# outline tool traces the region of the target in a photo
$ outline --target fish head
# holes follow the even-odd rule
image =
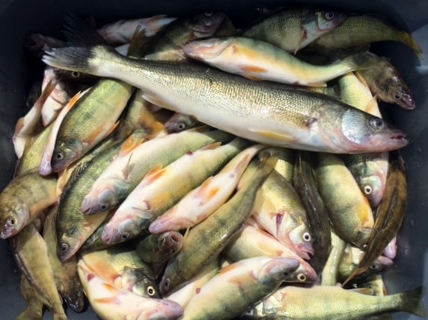
[[[274,282],[275,283],[285,281],[293,274],[300,265],[299,261],[296,259],[284,257],[275,257],[266,262],[259,271],[257,275],[258,280],[263,283],[270,283]]]
[[[70,291],[65,292],[61,292],[61,294],[64,299],[66,303],[73,311],[78,313],[83,311],[83,310],[85,306],[85,302],[83,290],[80,281],[76,280],[75,279],[72,287]]]
[[[63,234],[58,240],[57,254],[59,258],[62,262],[66,261],[70,258],[76,253],[83,243],[83,242],[78,239],[77,237],[73,237],[66,234]]]
[[[101,238],[104,243],[109,244],[115,244],[119,243],[124,242],[137,236],[142,234],[142,229],[137,221],[136,222],[137,217],[130,216],[117,223],[108,223],[105,227],[102,234]]]
[[[314,250],[312,245],[313,239],[309,231],[309,230],[305,224],[301,223],[297,227],[290,231],[289,236],[293,245],[294,245],[294,250],[298,255],[304,259],[309,260],[314,253]]]
[[[408,141],[402,131],[393,127],[380,118],[376,117],[355,109],[349,109],[343,113],[341,119],[341,131],[346,141],[341,142],[351,147],[354,151],[354,153],[373,152],[381,152],[395,150],[403,147],[407,145]]]
[[[30,215],[28,207],[22,203],[17,203],[13,205],[5,205],[1,210],[1,215],[2,219],[0,221],[0,236],[2,239],[6,239],[17,234],[21,229],[25,227],[29,219]]]
[[[318,276],[314,269],[307,263],[303,260],[301,260],[299,266],[295,271],[290,274],[289,278],[285,280],[285,282],[290,283],[302,283],[300,284],[309,283],[313,283],[317,281],[318,280]]]
[[[367,270],[351,279],[350,284],[357,283],[363,283],[371,279],[376,275],[380,274],[380,273],[389,269],[393,266],[393,262],[392,260],[388,258],[383,256],[379,256]],[[357,268],[359,264],[353,264],[353,269]]]
[[[100,212],[109,210],[119,203],[119,200],[114,190],[110,188],[106,189],[105,185],[99,190],[92,191],[86,195],[82,202],[81,209],[82,212],[88,215],[93,214]]]
[[[232,40],[228,38],[214,38],[212,39],[188,42],[183,48],[183,51],[185,55],[194,59],[204,61],[208,61],[216,58],[225,52],[226,49],[230,47]]]
[[[182,315],[184,311],[182,307],[177,303],[173,301],[165,299],[151,299],[151,303],[154,305],[150,305],[146,308],[144,308],[143,312],[137,317],[134,319],[141,319],[141,320],[145,319],[149,320],[176,319]]]
[[[208,10],[205,13],[196,15],[190,22],[189,27],[193,32],[194,38],[205,38],[213,36],[217,30],[221,25],[227,16],[222,12],[215,12]]]
[[[367,248],[367,244],[371,234],[372,230],[371,228],[360,228],[355,234],[353,241],[353,244],[362,250],[364,250]]]
[[[332,30],[341,24],[347,17],[347,15],[343,13],[336,11],[321,11],[316,13],[317,19],[317,24],[318,34],[320,35]]]
[[[77,159],[83,154],[83,146],[79,140],[73,139],[68,139],[65,141],[59,141],[58,140],[52,155],[51,165],[54,172],[59,172],[63,170],[70,164]]]
[[[396,104],[405,109],[411,110],[415,108],[415,101],[411,92],[407,85],[397,76],[393,76],[391,82],[388,87],[387,91],[387,95],[384,99],[388,102]]]
[[[123,271],[121,276],[122,280],[122,287],[127,289],[127,290],[131,291],[140,296],[150,298],[161,298],[159,289],[156,283],[156,279],[149,276],[144,268],[137,268],[125,267]]]
[[[175,231],[172,231],[164,233],[159,237],[159,242],[158,247],[160,251],[165,253],[165,255],[171,256],[177,252],[182,248],[184,239],[181,233]]]
[[[176,112],[164,125],[165,130],[169,133],[176,133],[181,132],[190,128],[194,126],[196,122],[194,118],[191,116],[183,114],[177,113]],[[184,47],[183,50],[184,52]]]
[[[370,203],[371,207],[375,208],[378,206],[383,197],[384,192],[385,188],[385,182],[379,175],[375,174],[374,175],[364,176],[359,179],[359,185],[361,190],[366,197]]]

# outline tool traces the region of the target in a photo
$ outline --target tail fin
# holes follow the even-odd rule
[[[370,54],[369,52],[365,51],[364,52],[360,52],[347,57],[340,61],[336,62],[340,64],[345,65],[349,68],[349,72],[354,71],[368,69],[373,66],[373,59],[371,59]]]
[[[413,314],[420,317],[424,318],[427,316],[427,312],[426,307],[422,299],[424,297],[426,289],[422,286],[421,286],[411,290],[401,293],[402,299],[401,306],[402,310]]]
[[[412,49],[413,52],[421,59],[423,59],[423,52],[421,48],[417,42],[413,39],[411,35],[406,32],[403,32],[401,36],[401,42],[405,44]]]
[[[65,19],[65,30],[63,31],[67,38],[67,43],[66,47],[60,48],[54,48],[47,51],[43,56],[42,61],[49,65],[57,68],[91,74],[98,75],[97,70],[103,57],[108,57],[115,53],[113,48],[109,47],[100,35],[82,19],[70,13]]]

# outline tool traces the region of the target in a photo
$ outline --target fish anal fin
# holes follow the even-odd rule
[[[147,180],[147,184],[151,184],[152,183],[161,177],[165,172],[163,169],[162,165],[158,165],[152,169],[148,172],[144,178],[144,180]]]
[[[290,143],[295,142],[295,138],[291,135],[288,135],[284,133],[283,134],[279,134],[274,132],[267,131],[255,129],[248,129],[252,132],[256,133],[261,136],[270,140],[272,140],[286,142]]]

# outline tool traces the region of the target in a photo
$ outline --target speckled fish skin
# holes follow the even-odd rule
[[[118,156],[97,179],[84,198],[81,205],[81,210],[87,214],[92,214],[104,210],[108,210],[117,205],[126,198],[148,172],[159,165],[165,166],[176,160],[187,152],[192,152],[204,146],[218,141],[225,142],[230,141],[233,137],[229,134],[219,131],[205,132],[187,131],[176,134],[173,134],[146,142],[140,145],[131,146],[119,154]]]
[[[222,269],[217,275],[207,282],[185,307],[182,320],[196,319],[205,320],[218,320],[233,319],[245,312],[249,305],[252,305],[263,299],[277,289],[288,276],[292,272],[299,266],[298,261],[294,259],[281,257],[257,257],[244,260],[234,263],[227,267]]]
[[[39,213],[57,201],[57,178],[55,175],[47,177],[42,177],[36,172],[29,172],[12,180],[0,194],[0,238],[5,239],[17,234],[21,230],[35,219]]]
[[[388,151],[405,146],[408,142],[401,131],[377,118],[355,109],[328,96],[293,87],[267,82],[257,83],[247,79],[197,65],[163,61],[136,60],[121,56],[105,45],[95,32],[93,47],[78,46],[55,49],[46,53],[43,60],[47,64],[66,69],[80,71],[95,75],[120,79],[129,83],[143,90],[145,99],[160,107],[194,116],[199,121],[241,137],[261,143],[307,150],[337,153],[354,153]],[[77,18],[68,18],[68,23],[73,27],[85,28]],[[88,29],[84,32],[93,32]]]
[[[88,216],[83,214],[80,209],[81,202],[98,176],[99,176],[117,154],[122,146],[122,143],[116,143],[93,158],[84,164],[82,168],[74,169],[79,171],[73,172],[73,177],[67,183],[60,200],[57,222],[58,250],[58,254],[61,260],[64,261],[73,256],[86,240],[104,220],[108,212],[101,212],[96,215]],[[86,156],[90,157],[91,153]]]
[[[420,47],[409,34],[394,27],[385,21],[374,16],[366,15],[359,16],[349,16],[341,25],[330,32],[320,37],[311,45],[311,49],[318,50],[322,49],[333,50],[359,46],[381,41],[399,41],[410,47],[418,56],[422,56],[422,51]]]
[[[250,142],[240,138],[236,138],[231,142],[222,146],[217,143],[204,147],[194,152],[189,152],[170,164],[164,168],[157,167],[147,174],[119,207],[114,215],[104,229],[102,236],[102,240],[107,243],[118,243],[135,237],[148,231],[150,225],[154,220],[184,197],[189,192],[219,170],[233,157],[245,148],[249,146]]]
[[[346,242],[339,237],[331,230],[331,249],[329,253],[328,258],[326,262],[322,271],[321,280],[322,278],[321,285],[324,286],[333,286],[337,285],[339,276],[339,268],[345,254],[346,246],[347,246]]]
[[[78,277],[77,270],[77,258],[73,257],[64,262],[60,261],[57,254],[57,245],[56,222],[58,211],[58,207],[53,207],[46,216],[43,231],[43,239],[45,240],[47,248],[47,252],[57,288],[67,305],[75,312],[81,312],[85,306],[83,288]]]
[[[283,9],[278,11],[274,11],[260,19],[260,22],[256,23],[242,34],[243,36],[262,40],[273,44],[288,52],[296,52],[317,39],[323,34],[332,30],[342,23],[348,17],[343,13],[332,11],[319,10],[315,8],[307,6],[301,6],[291,9]]]
[[[318,164],[315,170],[315,176],[319,185],[323,186],[319,191],[329,213],[330,220],[337,235],[347,242],[351,243],[361,248],[366,245],[374,224],[374,220],[372,210],[368,201],[360,190],[352,175],[345,166],[342,160],[335,155],[329,154],[317,154]]]
[[[388,169],[388,163],[389,155],[386,151],[382,153],[351,155],[344,155],[343,159],[346,165],[354,176],[361,190],[368,199],[373,208],[377,207],[381,200],[384,193]],[[361,110],[381,118],[381,116],[376,99],[372,95],[368,86],[361,81],[355,74],[349,73],[339,78],[340,98],[343,102],[347,103]]]
[[[85,262],[87,266],[103,279],[113,285],[119,288],[124,289],[146,298],[160,298],[159,290],[151,267],[142,261],[134,250],[131,250],[125,247],[117,246],[107,249],[83,254],[81,259]]]
[[[254,155],[267,146],[259,145],[254,145],[239,153],[215,175],[204,181],[202,185],[190,192],[173,207],[159,217],[150,225],[149,230],[152,234],[171,230],[177,230],[189,228],[194,226],[206,218],[229,199],[236,187],[240,178]]]
[[[367,68],[371,65],[365,52],[355,54],[328,65],[316,65],[305,62],[277,47],[264,41],[242,37],[227,37],[225,38],[211,38],[207,40],[198,40],[190,42],[183,47],[183,52],[189,57],[203,62],[218,69],[254,80],[263,80],[295,85],[315,87],[323,87],[327,86],[326,82],[346,73],[357,70]]]
[[[92,307],[99,317],[104,320],[117,319],[125,318],[131,320],[150,320],[159,319],[172,320],[176,319],[182,314],[183,310],[181,306],[174,302],[168,300],[145,298],[137,295],[129,291],[117,288],[104,280],[98,275],[81,259],[78,263],[78,271],[81,281]]]
[[[253,216],[260,225],[283,244],[298,254],[302,258],[309,260],[313,252],[312,241],[312,237],[309,231],[307,219],[305,210],[299,197],[292,186],[287,180],[277,173],[273,172],[262,186],[262,200],[260,205],[254,208]]]
[[[43,309],[44,305],[43,300],[37,292],[29,281],[23,273],[21,276],[21,281],[20,290],[22,295],[26,301],[28,305],[26,309],[19,315],[17,316],[15,320],[38,320],[43,319]]]
[[[290,149],[286,148],[277,148],[278,156],[278,161],[275,167],[276,172],[277,172],[282,176],[291,184],[293,179],[294,165],[296,153],[295,150]]]
[[[220,207],[211,215],[206,219],[190,230],[185,239],[183,247],[179,253],[174,259],[170,261],[162,278],[160,285],[161,292],[166,293],[178,286],[179,284],[184,283],[192,278],[206,265],[216,258],[219,254],[227,245],[230,240],[242,230],[246,221],[251,214],[257,192],[267,177],[272,171],[277,160],[277,156],[265,157],[264,161],[254,166],[248,167],[244,173],[238,186],[238,190],[232,198]]]
[[[425,317],[426,313],[426,309],[422,300],[425,290],[422,286],[412,290],[384,297],[370,296],[353,292],[349,290],[345,290],[337,286],[315,286],[310,288],[306,288],[293,286],[288,286],[278,290],[271,296],[245,314],[245,318],[260,319],[279,319],[332,320],[354,320],[364,318],[365,320],[368,316],[385,312],[400,311],[404,311],[412,313],[421,317]],[[308,305],[307,301],[312,301]]]
[[[11,248],[16,262],[22,272],[30,282],[35,290],[42,298],[43,302],[57,318],[64,320],[68,319],[63,309],[62,302],[55,283],[53,271],[51,267],[45,242],[33,224],[29,224],[18,234],[10,239]]]
[[[173,231],[163,232],[165,233],[155,234],[151,234],[146,237],[139,242],[136,247],[136,252],[139,257],[144,261],[148,263],[162,263],[167,261],[176,255],[181,249],[184,241],[183,236],[179,232]]]
[[[247,223],[241,232],[226,248],[224,252],[227,257],[233,262],[237,262],[241,260],[261,256],[280,256],[295,259],[300,263],[299,267],[294,272],[290,273],[285,282],[290,283],[308,283],[315,282],[318,278],[316,273],[311,266],[294,252],[282,244],[277,240],[266,232]]]

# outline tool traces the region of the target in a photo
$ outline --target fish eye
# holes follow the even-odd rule
[[[373,190],[371,186],[367,185],[365,186],[364,187],[364,192],[366,195],[370,195],[371,194]]]
[[[147,294],[150,296],[154,296],[156,294],[156,290],[151,286],[150,285],[147,289]]]
[[[71,76],[74,78],[79,78],[80,76],[80,72],[74,71],[71,73]]]
[[[332,20],[335,16],[335,13],[333,12],[329,12],[325,13],[324,17],[328,20]]]
[[[306,280],[306,276],[302,273],[299,273],[297,277],[298,281],[303,282],[307,281]]]
[[[130,236],[129,233],[124,233],[121,235],[121,239],[123,240],[127,240],[129,237]]]
[[[186,127],[184,123],[181,122],[177,124],[177,129],[181,131],[185,129]]]
[[[165,281],[163,286],[165,290],[168,290],[170,286],[170,280],[168,277]]]
[[[290,272],[284,272],[283,275],[285,278],[288,278],[290,274],[288,273]]]
[[[311,241],[311,235],[307,232],[306,231],[303,235],[303,240],[307,242]]]
[[[384,123],[382,119],[378,118],[371,118],[370,121],[370,126],[374,129],[381,129],[384,125]]]
[[[204,13],[204,15],[208,17],[212,16],[213,12],[210,10],[206,10]]]
[[[106,203],[102,203],[100,206],[100,210],[103,211],[105,211],[109,209],[109,205]]]
[[[378,265],[376,264],[372,264],[374,265],[370,266],[370,269],[373,270],[377,270],[378,269]]]
[[[61,243],[60,247],[60,251],[64,253],[65,252],[67,252],[69,248],[68,244],[64,243]]]
[[[14,217],[10,217],[7,219],[7,223],[12,226],[14,226],[16,223],[16,219]]]
[[[362,245],[362,249],[363,251],[367,249],[368,245],[367,244],[363,244],[365,245]]]
[[[397,100],[401,100],[403,94],[401,93],[403,92],[396,92],[394,95],[394,99]]]
[[[64,157],[62,153],[57,153],[55,156],[56,160],[62,160]]]

